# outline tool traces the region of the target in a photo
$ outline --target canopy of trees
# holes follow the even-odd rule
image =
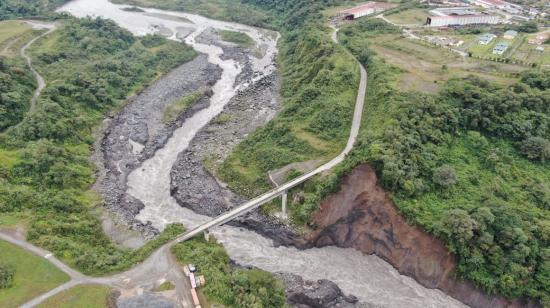
[[[70,0],[3,0],[0,3],[0,20],[8,19],[25,16],[42,16],[46,15],[50,13],[57,7],[69,1]]]
[[[31,97],[36,86],[34,77],[24,62],[20,59],[8,59],[0,56],[0,131],[21,121],[30,104]]]
[[[248,307],[269,308],[286,307],[286,299],[283,283],[267,272],[256,269],[247,269],[233,268],[230,264],[230,260],[222,245],[217,243],[213,240],[206,242],[202,237],[198,237],[172,247],[172,251],[180,262],[184,263],[192,263],[196,265],[200,275],[204,275],[207,282],[204,288],[204,293],[208,297],[209,301],[222,304],[227,307]]]

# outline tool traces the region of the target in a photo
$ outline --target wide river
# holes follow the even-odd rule
[[[156,228],[163,229],[168,223],[181,222],[190,229],[210,219],[178,205],[170,195],[170,171],[179,153],[186,149],[195,134],[211,120],[218,115],[238,90],[249,86],[249,82],[237,83],[237,76],[243,71],[238,62],[223,56],[223,50],[216,46],[201,44],[195,40],[205,29],[212,28],[245,32],[254,39],[264,52],[261,58],[249,56],[256,78],[252,82],[275,71],[274,60],[277,52],[276,48],[277,38],[272,32],[239,24],[214,20],[192,14],[144,8],[144,12],[130,12],[121,9],[127,6],[111,4],[108,0],[74,0],[61,7],[59,11],[67,12],[78,17],[97,16],[113,20],[136,35],[143,35],[163,29],[170,39],[182,39],[198,51],[207,54],[210,62],[223,68],[222,76],[214,86],[210,106],[198,112],[177,129],[164,147],[128,176],[128,193],[142,201],[145,207],[136,218],[144,222],[151,221]],[[328,279],[338,284],[345,293],[355,295],[363,302],[382,307],[464,307],[464,305],[438,290],[425,288],[409,277],[401,275],[388,263],[373,255],[367,256],[353,249],[330,247],[301,250],[285,247],[274,247],[272,241],[248,230],[227,226],[221,226],[211,231],[225,247],[231,258],[240,264],[253,266],[272,272],[291,272],[309,280]]]

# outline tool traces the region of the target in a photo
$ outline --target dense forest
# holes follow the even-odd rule
[[[257,269],[245,269],[231,266],[230,259],[222,245],[218,243],[212,237],[208,243],[201,236],[179,244],[172,248],[172,252],[181,263],[193,262],[198,268],[198,274],[207,277],[208,282],[201,290],[207,297],[212,305],[217,304],[222,304],[226,307],[254,307],[273,308],[286,307],[286,299],[283,283],[268,272]]]
[[[91,212],[94,205],[99,204],[99,198],[87,189],[93,181],[94,168],[89,161],[93,141],[92,130],[101,122],[106,112],[121,105],[126,97],[177,65],[192,59],[196,54],[190,47],[158,37],[137,38],[111,21],[87,18],[65,20],[63,27],[35,43],[30,51],[34,64],[47,81],[47,86],[37,103],[36,110],[25,116],[20,124],[0,135],[0,212],[3,216],[16,215],[28,221],[28,240],[55,253],[69,263],[87,273],[96,274],[125,268],[143,259],[150,251],[183,230],[176,226],[167,229],[164,234],[136,252],[119,249],[103,234],[97,217]]]
[[[36,83],[35,79],[24,60],[20,58],[9,58],[0,56],[0,132],[13,125],[21,121],[28,110],[30,106],[30,100],[36,87]]]
[[[67,2],[69,0],[2,0],[0,3],[0,20],[10,19],[20,17],[29,17],[46,16],[50,14],[57,7]]]

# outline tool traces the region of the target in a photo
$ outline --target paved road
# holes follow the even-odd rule
[[[22,305],[25,308],[36,306],[48,298],[79,284],[101,284],[124,289],[130,289],[137,286],[154,283],[161,279],[169,278],[175,280],[178,287],[178,300],[186,307],[193,307],[188,303],[192,303],[189,292],[185,292],[189,289],[189,283],[179,270],[179,265],[171,255],[170,250],[173,245],[191,238],[213,227],[221,225],[247,212],[252,210],[281,195],[286,191],[300,184],[314,176],[330,169],[342,162],[353,147],[359,132],[366,93],[367,81],[367,73],[364,67],[359,63],[361,77],[354,112],[349,138],[343,151],[334,159],[312,171],[274,189],[196,228],[164,245],[157,250],[143,262],[135,267],[123,273],[107,277],[92,277],[84,275],[72,269],[56,258],[49,252],[17,238],[8,232],[0,230],[0,238],[47,259],[58,268],[66,273],[71,277],[70,281]],[[337,31],[335,27],[331,36],[334,42],[338,44]]]
[[[368,75],[364,67],[358,62],[361,77],[356,101],[350,134],[346,145],[343,151],[336,157],[327,163],[310,172],[305,174],[262,195],[249,201],[244,204],[229,211],[175,239],[173,243],[184,241],[189,239],[207,230],[230,221],[274,199],[283,194],[290,189],[321,173],[330,169],[342,162],[346,156],[352,149],[358,135],[361,122],[366,92]],[[337,33],[338,29],[334,28],[331,37],[334,42],[338,44]]]

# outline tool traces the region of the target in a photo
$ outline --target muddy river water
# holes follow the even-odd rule
[[[170,194],[170,173],[179,153],[185,150],[198,131],[219,114],[237,92],[276,70],[275,66],[277,35],[270,31],[233,23],[214,20],[192,14],[144,8],[144,12],[131,12],[123,10],[124,6],[116,5],[104,0],[73,0],[59,9],[79,17],[98,16],[111,19],[138,36],[159,31],[165,36],[175,40],[181,39],[200,52],[208,55],[208,61],[220,67],[223,71],[221,77],[214,85],[210,106],[199,111],[185,121],[181,127],[177,128],[166,144],[140,166],[128,175],[128,193],[146,205],[136,218],[144,222],[150,221],[153,226],[161,230],[169,223],[178,222],[192,228],[210,219],[178,205]],[[303,250],[287,247],[274,247],[272,241],[249,230],[228,226],[223,226],[211,231],[225,247],[231,258],[241,265],[257,267],[272,272],[287,272],[297,274],[308,280],[328,279],[339,285],[343,292],[357,296],[362,302],[381,307],[464,307],[464,305],[438,290],[427,289],[409,277],[401,275],[390,265],[376,256],[366,256],[356,250],[330,247]],[[224,56],[222,48],[197,42],[196,38],[204,31],[210,28],[245,32],[256,41],[261,56],[256,53],[249,55],[254,78],[240,82],[238,77],[242,70],[238,62]]]

